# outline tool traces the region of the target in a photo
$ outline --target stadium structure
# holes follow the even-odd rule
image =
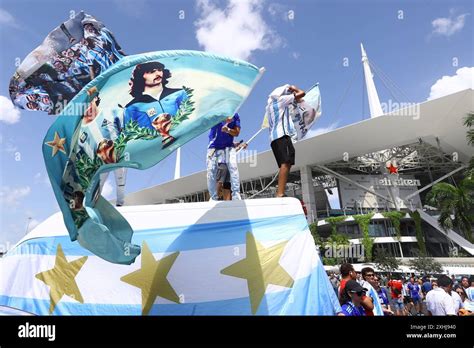
[[[450,262],[473,266],[474,245],[457,230],[444,231],[437,222],[438,211],[427,204],[426,196],[433,185],[444,180],[454,183],[459,181],[473,152],[466,139],[467,128],[463,124],[464,117],[474,110],[474,92],[472,88],[421,103],[405,105],[393,111],[384,112],[373,79],[372,70],[379,71],[368,59],[365,50],[361,44],[363,69],[371,118],[306,139],[295,144],[296,160],[288,179],[287,195],[299,198],[306,207],[308,222],[317,224],[319,234],[324,237],[331,233],[331,225],[325,221],[328,217],[346,215],[345,223],[337,225],[337,231],[348,236],[352,244],[359,244],[363,234],[352,215],[373,212],[368,234],[374,239],[374,254],[385,253],[402,258],[414,257],[419,254],[416,225],[411,213],[418,212],[421,219],[421,226],[428,255],[446,260],[451,256],[465,256],[462,260],[458,258]],[[176,203],[208,201],[209,197],[206,184],[206,171],[201,171],[130,194],[126,198],[126,205]],[[239,164],[242,194],[245,199],[271,197],[275,196],[277,167],[271,150],[257,154],[256,166],[245,162]],[[407,212],[400,224],[400,235],[396,235],[395,228],[389,219],[380,213],[393,210]],[[335,194],[336,199],[327,199]]]

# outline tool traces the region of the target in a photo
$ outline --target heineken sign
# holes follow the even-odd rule
[[[413,175],[393,175],[387,174],[385,175],[345,175],[345,177],[351,181],[338,180],[339,191],[341,207],[350,207],[353,209],[361,209],[386,208],[391,209],[396,207],[390,200],[396,199],[400,208],[407,208],[420,207],[421,203],[419,195],[417,192],[421,185],[420,180],[416,179]],[[405,202],[403,198],[410,196],[409,200]],[[381,196],[388,198],[384,200]],[[364,187],[371,191],[364,190]]]
[[[380,179],[378,180],[379,185],[384,186],[413,186],[418,187],[416,186],[421,186],[420,180],[416,179],[411,179],[399,178],[393,179],[395,178],[390,178],[384,177],[386,178]]]

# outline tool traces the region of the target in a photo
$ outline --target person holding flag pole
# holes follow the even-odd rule
[[[218,200],[219,192],[223,191],[225,200],[229,200],[231,195],[232,200],[240,200],[240,182],[236,156],[236,147],[240,145],[234,143],[234,138],[240,134],[240,117],[238,112],[231,117],[228,117],[225,121],[218,124],[211,128],[209,134],[209,142],[207,154],[207,184],[211,200]],[[229,189],[232,193],[230,194]]]
[[[277,197],[286,197],[285,190],[288,176],[291,166],[295,164],[295,150],[292,139],[296,140],[297,134],[296,128],[293,122],[293,114],[296,110],[295,103],[301,102],[305,95],[305,91],[293,85],[287,84],[274,89],[269,96],[267,103],[265,116],[268,121],[270,134],[271,147],[278,165],[279,169]]]
[[[246,149],[252,140],[254,140],[264,129],[269,128],[267,116],[265,115],[260,129],[246,142],[240,141],[242,142],[238,144],[237,153],[244,149]]]
[[[321,97],[318,82],[306,92],[295,86],[286,85],[276,88],[269,96],[263,121],[261,127],[248,141],[243,143],[237,151],[238,152],[246,147],[265,129],[270,128],[270,134],[271,146],[279,167],[279,176],[277,197],[284,197],[287,178],[291,167],[294,163],[294,149],[293,142],[303,139],[316,121],[321,115]]]

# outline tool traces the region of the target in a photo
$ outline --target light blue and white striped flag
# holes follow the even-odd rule
[[[38,226],[0,260],[0,306],[6,306],[41,315],[299,315],[333,315],[340,311],[340,306],[317,252],[299,201],[293,198],[244,200],[242,201],[193,203],[121,207],[120,211],[135,231],[132,242],[142,246],[142,253],[131,266],[110,263],[71,241],[60,214],[56,214]]]

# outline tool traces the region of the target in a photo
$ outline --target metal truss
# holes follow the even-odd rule
[[[461,167],[463,163],[453,161],[449,154],[445,153],[440,149],[419,139],[418,142],[402,146],[395,147],[350,158],[346,161],[338,161],[324,164],[325,167],[341,175],[358,174],[364,174],[368,175],[385,173],[385,162],[396,160],[399,174],[423,175],[423,176],[435,174],[437,176],[452,172]],[[277,181],[272,182],[274,175],[262,177],[257,177],[241,182],[242,198],[246,199],[255,196],[254,198],[263,198],[274,197],[277,189]],[[335,176],[321,170],[315,163],[312,167],[313,173],[313,186],[328,189],[338,186]],[[193,202],[206,201],[210,198],[206,190],[179,197],[169,202]],[[301,180],[299,171],[294,171],[289,174],[287,186],[290,192],[301,189]]]
[[[426,174],[427,170],[433,173],[440,172],[445,173],[460,167],[462,163],[453,161],[452,157],[441,150],[425,142],[420,139],[419,142],[375,152],[369,153],[362,156],[353,157],[346,161],[339,161],[325,164],[325,166],[340,173],[349,174],[353,173],[374,174],[379,174],[385,172],[385,163],[389,161],[396,161],[399,173],[420,174]]]

